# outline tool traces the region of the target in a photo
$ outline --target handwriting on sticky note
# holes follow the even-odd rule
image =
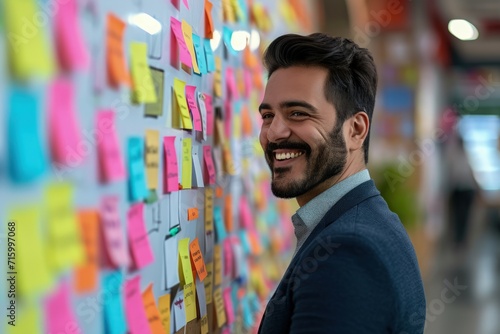
[[[198,208],[194,207],[195,208],[188,208],[188,221],[189,221],[193,220],[198,219],[199,215]]]
[[[143,303],[150,329],[152,334],[163,334],[170,329],[168,326],[168,330],[164,327],[161,320],[161,316],[156,304],[155,299],[152,288],[153,288],[153,283],[150,283],[147,287],[142,293],[142,299]]]
[[[211,146],[206,144],[203,148],[204,161],[205,169],[204,177],[206,185],[207,184],[215,184],[216,180],[215,169],[212,157]]]
[[[102,231],[103,230],[105,248],[107,252],[107,256],[114,267],[121,267],[119,266],[127,267],[129,264],[129,258],[125,241],[123,235],[119,212],[119,196],[105,196],[102,200],[100,210]]]
[[[84,42],[81,29],[79,25],[77,0],[69,0],[62,3],[60,3],[58,9],[55,13],[54,23],[57,51],[60,61],[61,67],[67,71],[82,69],[87,69],[90,63],[90,59],[89,54]]]
[[[47,186],[45,194],[48,226],[48,234],[51,241],[48,251],[49,260],[53,268],[57,271],[71,267],[77,264],[81,264],[84,259],[84,250],[76,214],[73,207],[74,193],[74,186],[69,183],[52,183]]]
[[[192,37],[192,28],[190,24],[186,21],[182,19],[181,27],[184,40],[189,52],[191,58],[191,62],[193,70],[195,73],[200,74],[200,70],[199,70],[196,58]]]
[[[126,64],[123,44],[123,40],[126,24],[118,17],[113,14],[108,14],[107,19],[107,35],[106,39],[107,65],[108,81],[111,86],[117,87],[121,84],[129,86],[130,84],[130,76],[127,69]]]
[[[144,159],[144,142],[143,138],[137,137],[129,137],[128,140],[128,157],[129,179],[129,199],[132,201],[141,201],[147,196],[147,192]]]
[[[78,212],[78,219],[85,250],[85,259],[83,264],[75,268],[74,280],[75,290],[80,293],[92,291],[97,287],[98,265],[98,255],[99,233],[98,235],[99,227],[99,216],[98,211],[89,209],[87,210],[82,210]]]
[[[181,283],[185,285],[193,282],[193,274],[190,259],[189,250],[189,246],[190,238],[183,238],[178,241],[178,250],[180,262],[181,269],[180,271],[182,275],[181,279]]]
[[[156,189],[158,184],[159,153],[159,131],[155,130],[146,130],[146,154],[145,159],[147,178],[148,189]]]
[[[115,126],[115,112],[112,110],[102,110],[97,112],[96,119],[96,130],[102,137],[97,143],[97,147],[99,163],[100,178],[102,182],[107,182],[123,180],[126,176],[126,172],[122,155],[120,148]]]
[[[220,97],[222,97],[222,61],[220,57],[216,56],[215,59],[215,64],[214,85],[214,92],[215,96]]]
[[[134,268],[140,269],[153,262],[154,256],[149,241],[149,237],[144,225],[144,203],[136,203],[129,208],[127,215],[127,228],[128,232],[130,249],[131,249]]]
[[[171,24],[171,32],[172,30],[171,39],[171,46],[172,50],[173,50],[171,54],[172,60],[176,60],[180,56],[180,61],[183,66],[187,69],[192,69],[192,61],[190,53],[187,45],[184,39],[181,22],[172,16],[171,16],[170,20]],[[176,67],[179,66],[176,64],[172,64]]]
[[[190,246],[190,250],[191,258],[193,262],[200,281],[202,281],[206,278],[207,274],[207,273],[202,253],[199,244],[197,236],[191,243]]]
[[[182,139],[182,171],[181,184],[184,189],[190,189],[192,186],[192,139],[189,137],[187,137]]]
[[[213,205],[214,191],[212,188],[208,187],[205,190],[205,208],[204,206],[205,212],[204,220],[205,228],[205,234],[210,236],[213,232]]]
[[[155,103],[157,100],[156,90],[153,81],[150,69],[148,63],[148,55],[147,44],[142,42],[132,42],[129,44],[130,50],[131,71],[132,77],[132,98],[135,103]]]
[[[218,288],[214,290],[214,297],[213,295],[214,300],[217,322],[218,327],[222,327],[226,322],[226,316],[224,308],[225,308],[223,299],[222,294],[222,289],[223,288],[219,287]]]
[[[59,78],[54,80],[49,89],[49,141],[51,145],[53,154],[55,161],[66,166],[71,161],[77,165],[81,165],[84,161],[85,155],[77,153],[81,152],[79,145],[81,141],[79,125],[77,119],[77,113],[75,112],[74,89],[74,84],[69,78]],[[69,159],[75,159],[75,162]]]
[[[175,106],[177,110],[173,111],[180,117],[181,123],[181,127],[184,129],[193,129],[193,126],[188,107],[185,90],[186,84],[185,82],[177,78],[174,78],[174,85],[173,85],[175,97]]]
[[[203,282],[204,283],[206,299],[206,303],[208,304],[212,303],[213,291],[213,277],[214,279],[213,273],[214,269],[214,265],[213,261],[211,262],[206,263],[206,267],[207,275]]]
[[[147,317],[144,306],[140,289],[140,276],[136,276],[126,280],[124,289],[125,299],[125,310],[126,318],[130,333],[143,333],[147,334],[151,333]]]
[[[45,311],[46,309],[46,321],[47,319],[46,327],[48,333],[59,333],[67,331],[68,324],[71,324],[74,331],[79,333],[80,331],[71,303],[71,290],[69,284],[65,281],[60,282],[55,291],[52,292],[46,300]]]
[[[183,328],[186,324],[186,315],[184,299],[184,290],[182,289],[178,289],[172,304],[172,311],[174,314],[175,331],[178,331]]]
[[[9,220],[23,223],[16,225],[17,232],[14,238],[16,245],[16,255],[20,260],[17,269],[19,274],[17,285],[20,296],[26,297],[30,297],[41,292],[46,292],[52,283],[54,278],[49,270],[47,258],[43,255],[46,253],[45,243],[40,234],[36,232],[41,230],[42,214],[39,206],[35,205],[16,207],[9,212]]]
[[[191,283],[184,285],[184,298],[186,317],[186,321],[188,322],[192,320],[196,319],[197,315],[196,306],[195,291],[195,286],[194,282],[191,282]]]
[[[185,85],[185,92],[187,103],[193,119],[194,126],[194,130],[198,131],[202,131],[202,123],[199,109],[197,104],[196,93],[196,86],[189,85]]]
[[[163,175],[164,181],[164,192],[171,192],[179,190],[178,183],[178,169],[177,156],[175,148],[175,136],[167,136],[163,138],[164,154],[164,171]]]
[[[222,258],[221,245],[217,243],[214,247],[214,269],[213,267],[214,275],[214,280],[213,285],[215,286],[219,286],[222,282]]]
[[[165,332],[170,332],[171,311],[170,306],[170,302],[171,298],[169,293],[166,294],[161,296],[160,296],[158,300],[158,307],[160,315],[160,319]]]

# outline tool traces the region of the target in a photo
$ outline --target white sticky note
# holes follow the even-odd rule
[[[203,174],[199,157],[199,147],[193,147],[192,152],[192,163],[193,167],[192,172],[193,187],[197,187],[200,188],[204,187]]]
[[[205,141],[207,140],[207,111],[205,103],[204,94],[199,92],[198,95],[198,104],[202,122],[202,140]]]
[[[179,289],[178,290],[172,304],[172,308],[174,312],[175,327],[175,331],[178,331],[186,325],[186,316],[184,298],[183,290]]]
[[[178,257],[177,240],[177,236],[167,236],[164,242],[164,263],[166,282],[166,289],[168,289],[175,285],[179,283],[178,264]]]

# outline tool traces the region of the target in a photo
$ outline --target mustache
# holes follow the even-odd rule
[[[265,152],[266,150],[266,156],[267,154],[270,158],[272,155],[274,150],[281,149],[287,149],[304,150],[306,153],[306,155],[310,153],[312,151],[311,150],[310,146],[305,143],[297,142],[282,142],[278,143],[270,142],[267,146]]]

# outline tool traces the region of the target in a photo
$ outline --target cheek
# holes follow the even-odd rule
[[[262,147],[264,148],[267,143],[267,131],[261,128],[260,134],[259,136],[259,140]]]

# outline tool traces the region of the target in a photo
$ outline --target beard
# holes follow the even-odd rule
[[[271,169],[272,177],[271,189],[274,195],[280,198],[294,198],[306,193],[328,179],[338,175],[343,171],[346,163],[347,150],[345,142],[341,132],[343,125],[339,123],[329,134],[329,140],[320,144],[313,153],[310,146],[305,143],[295,142],[269,143],[266,149],[266,160]],[[296,149],[305,151],[306,169],[302,176],[292,178],[292,176],[287,174],[294,166],[288,167],[273,168],[274,155],[273,150],[278,149]]]

